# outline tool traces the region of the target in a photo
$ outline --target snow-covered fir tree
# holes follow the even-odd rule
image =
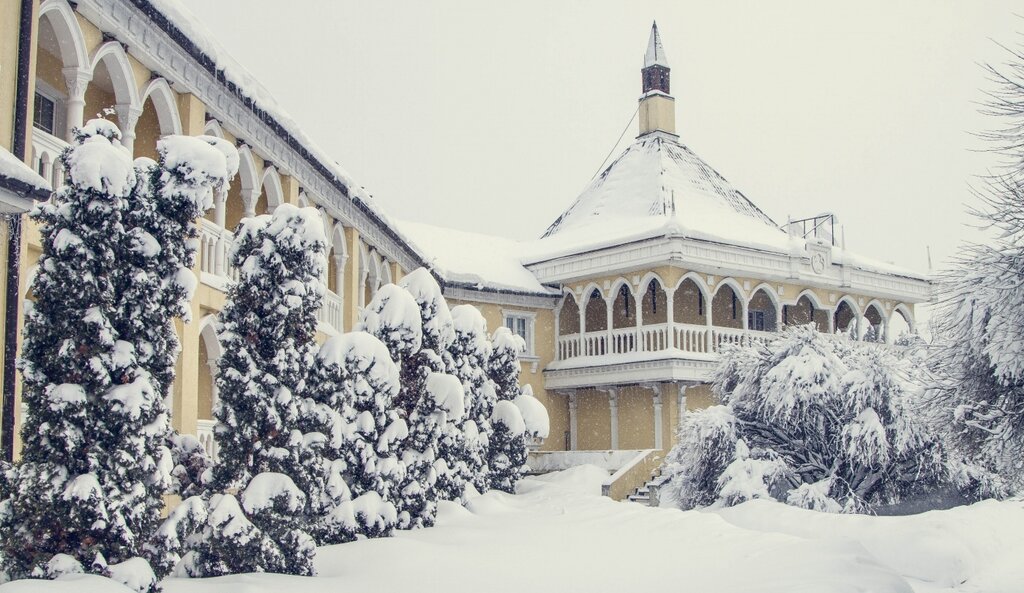
[[[976,193],[982,204],[971,213],[990,232],[991,244],[965,245],[952,268],[943,274],[939,287],[939,304],[932,320],[934,340],[930,352],[934,381],[929,395],[936,425],[943,428],[954,449],[963,453],[971,464],[976,464],[995,479],[1007,480],[1010,490],[1024,490],[1024,281],[1024,143],[1024,54],[1011,52],[1011,62],[1001,68],[988,67],[996,88],[989,94],[988,113],[998,118],[998,131],[987,134],[993,149],[1005,157],[1004,167],[987,176]]]
[[[519,379],[520,370],[519,355],[525,348],[525,341],[506,327],[502,326],[496,329],[491,341],[491,352],[487,361],[486,372],[494,387],[496,399],[490,420],[491,428],[488,450],[488,487],[513,493],[517,480],[523,475],[527,457],[526,426],[521,413],[514,401],[522,395]]]
[[[751,498],[768,497],[825,510],[863,512],[898,502],[948,484],[949,473],[940,445],[909,405],[904,378],[895,359],[878,347],[848,343],[819,334],[809,325],[786,330],[764,346],[732,349],[724,355],[715,376],[714,391],[725,405],[688,415],[663,471],[668,480],[667,495],[685,509],[715,500],[730,505]]]
[[[151,181],[160,167],[142,161],[145,176],[140,177],[119,141],[120,133],[112,123],[95,119],[78,130],[73,144],[61,158],[67,172],[67,185],[32,214],[42,225],[43,254],[32,287],[37,300],[27,316],[24,353],[25,401],[29,413],[23,429],[23,460],[5,476],[9,497],[0,516],[4,542],[18,545],[3,549],[4,571],[10,577],[51,577],[64,571],[86,569],[115,577],[131,575],[131,586],[144,589],[156,588],[156,576],[142,557],[155,555],[151,540],[159,524],[162,496],[170,482],[170,457],[166,446],[169,433],[164,394],[171,379],[176,342],[170,320],[182,306],[165,306],[186,300],[191,283],[180,274],[181,261],[171,261],[169,253],[186,242],[190,217],[178,226],[159,223],[158,211],[182,201],[181,193],[158,193]],[[178,166],[196,169],[198,160],[209,173],[189,183],[194,193],[208,195],[231,175],[225,154],[200,141],[204,149],[176,152]]]
[[[401,279],[399,286],[411,294],[419,309],[421,333],[421,343],[419,352],[400,361],[401,388],[396,403],[407,419],[408,435],[402,446],[402,461],[405,468],[405,478],[400,489],[401,494],[397,499],[401,527],[425,527],[433,525],[439,492],[436,487],[439,473],[450,474],[453,462],[439,456],[440,442],[444,435],[462,431],[439,399],[428,392],[427,381],[432,374],[446,373],[450,365],[449,347],[454,338],[454,330],[450,311],[437,282],[427,269],[419,268]]]
[[[462,477],[466,484],[471,484],[479,493],[488,490],[488,471],[487,462],[491,427],[490,418],[497,399],[493,384],[487,375],[486,367],[492,346],[488,337],[486,320],[476,307],[466,304],[451,308],[455,338],[449,348],[451,359],[451,373],[461,381],[465,395],[466,420],[462,424],[466,450],[466,461],[459,466],[466,472]]]
[[[393,407],[392,402],[399,392],[399,370],[386,346],[374,336],[360,330],[330,338],[321,347],[308,381],[307,397],[318,406],[322,406],[338,416],[324,415],[338,424],[329,432],[338,433],[331,437],[330,456],[326,461],[341,471],[342,483],[334,483],[336,472],[327,473],[330,481],[323,490],[328,494],[329,507],[325,505],[319,539],[324,543],[339,543],[357,534],[369,537],[389,536],[397,523],[397,509],[394,503],[398,488],[405,476],[398,449],[408,433],[405,422]],[[350,492],[348,501],[342,494],[346,488]]]
[[[302,401],[308,371],[316,358],[316,316],[324,289],[321,279],[326,263],[324,253],[326,242],[319,213],[314,209],[282,204],[271,214],[241,221],[231,262],[239,269],[240,280],[229,289],[228,299],[219,319],[223,353],[218,362],[217,384],[219,399],[214,414],[218,422],[214,432],[221,458],[214,470],[214,484],[223,491],[237,486],[243,493],[241,509],[247,513],[247,520],[289,561],[285,566],[277,562],[275,553],[266,550],[257,558],[266,559],[263,570],[301,574],[312,573],[311,556],[287,551],[298,542],[313,541],[303,530],[309,521],[306,495],[294,484],[309,482],[320,468],[317,455],[311,451],[301,430]],[[223,566],[216,571],[247,571],[251,560],[234,553],[211,559],[200,553],[199,565]],[[234,538],[233,522],[226,520],[212,523],[204,540],[217,541]],[[210,543],[204,553],[217,553],[218,547]],[[269,487],[253,492],[254,483]],[[261,474],[285,477],[265,478]]]
[[[157,518],[164,504],[162,494],[168,490],[181,493],[175,486],[191,491],[196,489],[209,461],[202,448],[181,448],[189,442],[172,434],[165,402],[171,398],[175,361],[180,349],[172,318],[191,319],[190,302],[197,282],[192,271],[197,250],[194,220],[213,206],[215,194],[226,195],[230,180],[237,171],[238,153],[230,143],[215,137],[168,136],[157,142],[158,163],[144,158],[136,161],[138,182],[127,204],[123,225],[126,230],[125,261],[118,284],[118,309],[112,323],[121,340],[131,344],[139,366],[148,374],[154,392],[148,420],[126,422],[114,419],[128,439],[142,439],[133,451],[126,452],[134,459],[153,459],[157,465],[146,482],[148,514]],[[150,555],[162,555],[154,541],[146,552]],[[166,470],[167,466],[174,466],[170,475]],[[153,534],[152,526],[143,533]]]

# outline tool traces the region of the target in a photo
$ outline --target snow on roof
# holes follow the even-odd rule
[[[654,65],[658,65],[668,67],[668,63],[657,26],[655,21],[652,27],[648,45],[645,55],[644,63],[644,67],[648,67]]]
[[[677,234],[783,252],[793,249],[792,238],[765,214],[687,147],[668,134],[655,133],[641,137],[604,171],[548,229],[528,259],[535,261],[665,234]]]
[[[177,0],[146,0],[156,12],[182,33],[186,40],[176,39],[180,43],[184,41],[190,42],[211,61],[217,71],[217,76],[223,78],[236,93],[251,100],[253,113],[265,112],[286,134],[291,136],[309,155],[323,167],[329,177],[333,175],[345,188],[350,199],[365,205],[388,226],[394,229],[393,221],[367,191],[354,181],[351,175],[312,140],[247,69],[231,57],[217,40],[215,35],[189,10]]]
[[[805,252],[806,240],[790,235],[717,172],[673,135],[657,132],[639,138],[586,188],[576,200],[547,230],[541,240],[526,245],[521,260],[528,264],[656,237],[680,236],[784,254]],[[862,269],[923,279],[923,274],[837,249],[837,260]]]
[[[50,183],[38,174],[30,167],[4,148],[0,146],[0,186],[9,188],[18,192],[35,193],[49,193],[51,189]]]
[[[539,294],[558,294],[558,292],[542,285],[532,273],[522,264],[522,256],[527,250],[526,244],[509,239],[406,221],[397,221],[399,229],[423,255],[428,265],[447,281],[501,290]]]

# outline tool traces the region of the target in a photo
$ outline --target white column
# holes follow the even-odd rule
[[[218,227],[224,228],[226,221],[226,203],[227,195],[218,193],[218,194],[215,198],[214,211],[214,221]]]
[[[683,384],[679,384],[678,389],[678,421],[680,425],[682,423],[686,413],[686,401],[687,397],[686,394],[687,386]]]
[[[666,319],[668,335],[667,347],[671,349],[672,348],[681,347],[676,344],[676,335],[674,315],[674,291],[666,290],[666,305],[667,309],[666,314],[667,315]]]
[[[616,388],[612,388],[608,389],[609,396],[610,418],[611,448],[613,450],[617,450],[619,445],[618,430],[619,426],[618,419],[618,394]]]
[[[574,391],[568,395],[570,434],[570,450],[578,450],[578,404],[576,392]]]
[[[606,313],[605,349],[604,354],[611,354],[613,350],[612,344],[613,315],[613,311],[615,304],[615,299],[613,298],[610,303],[605,299]]]
[[[642,313],[643,297],[642,294],[640,299],[634,299],[636,329],[634,333],[635,337],[635,351],[641,352],[646,350],[643,344],[643,337],[642,332],[643,318]]]
[[[716,350],[714,347],[714,340],[712,334],[713,321],[712,316],[712,308],[713,296],[712,299],[705,299],[705,306],[704,310],[705,312],[706,334],[706,352],[710,353]]]
[[[830,310],[826,310],[828,314],[828,320],[827,325],[829,334],[835,334],[835,315],[836,309],[834,308]]]
[[[248,195],[247,197],[245,187],[242,191],[243,205],[243,218],[251,218],[256,216],[255,207],[260,195],[260,189],[258,188],[252,188],[248,190]]]
[[[218,359],[209,359],[207,362],[210,370],[211,380],[211,411],[216,411],[217,404],[219,399],[219,393],[217,385],[218,367]]]
[[[344,292],[343,288],[344,286],[344,268],[347,263],[348,258],[347,254],[336,254],[334,255],[335,271],[335,292],[341,296]]]
[[[62,69],[65,80],[68,96],[66,108],[66,126],[65,139],[70,142],[72,138],[73,129],[82,127],[84,118],[85,95],[88,84],[92,78],[92,73],[86,70],[73,67]]]
[[[653,400],[654,408],[654,447],[657,449],[664,449],[663,436],[663,405],[662,401],[661,388],[660,384],[655,384]]]
[[[117,104],[115,108],[120,125],[122,136],[121,143],[128,151],[134,155],[134,143],[136,135],[135,130],[136,125],[142,113],[142,109],[128,104]]]
[[[586,320],[585,313],[585,307],[578,307],[579,313],[579,326],[578,349],[578,356],[586,356],[585,347],[585,324]]]

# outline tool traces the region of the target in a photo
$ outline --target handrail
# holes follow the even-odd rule
[[[623,500],[638,487],[644,484],[651,476],[662,460],[662,451],[655,449],[646,449],[638,452],[634,458],[621,467],[602,484],[602,495],[617,501]]]

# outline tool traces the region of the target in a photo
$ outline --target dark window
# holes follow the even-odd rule
[[[761,331],[765,331],[765,322],[766,316],[764,311],[754,310],[748,312],[748,328],[752,330]]]
[[[623,300],[623,309],[625,317],[628,318],[630,317],[630,299],[629,301],[630,294],[627,287],[624,283],[620,288],[620,294]]]
[[[737,301],[735,292],[730,290],[731,294],[732,316],[733,319],[737,319]]]
[[[33,125],[38,128],[50,134],[54,134],[56,106],[54,101],[36,92],[34,102]]]
[[[703,317],[704,313],[704,304],[702,292],[698,291],[698,315]]]
[[[650,295],[651,302],[652,308],[652,312],[656,314],[657,313],[657,309],[656,288],[653,280],[649,285],[649,289],[648,291]]]

